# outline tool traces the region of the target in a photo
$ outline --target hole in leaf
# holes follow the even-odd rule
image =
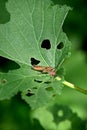
[[[32,93],[29,89],[26,95],[27,96],[31,96],[36,94]]]
[[[35,82],[41,83],[43,81],[41,81],[34,79]]]
[[[41,45],[42,48],[46,49],[50,49],[51,47],[50,41],[47,39],[43,40],[43,41]]]
[[[8,83],[7,82],[7,80],[6,79],[2,79],[1,83],[4,84]]]
[[[6,2],[9,0],[0,0],[0,24],[4,24],[8,22],[10,19],[10,15],[6,8]]]
[[[8,59],[1,56],[0,57],[0,71],[6,73],[10,70],[13,70],[21,68],[20,67],[17,63],[13,61]]]
[[[36,65],[40,63],[40,61],[32,57],[31,60],[31,65]]]
[[[62,42],[61,42],[57,45],[57,49],[62,49],[64,47],[64,43]]]
[[[50,84],[52,82],[50,81],[47,81],[43,83],[47,84]]]
[[[33,89],[37,89],[37,87],[33,87]]]
[[[53,91],[53,88],[52,87],[51,87],[44,88],[48,91]]]

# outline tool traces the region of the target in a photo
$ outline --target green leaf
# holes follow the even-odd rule
[[[42,128],[45,128],[45,130],[69,130],[67,129],[74,130],[72,129],[76,130],[79,129],[79,130],[83,129],[85,130],[85,128],[86,130],[85,125],[83,121],[78,115],[77,113],[72,111],[72,109],[64,105],[56,104],[53,105],[52,103],[52,105],[47,108],[48,107],[44,107],[37,109],[34,111],[33,112],[31,116],[34,120],[35,119],[39,120],[40,124],[44,127]],[[51,125],[48,125],[49,124]]]
[[[8,10],[11,16],[11,18],[9,22],[3,25],[0,25],[0,56],[2,56],[12,60],[16,62],[20,65],[20,69],[14,70],[7,73],[0,73],[0,99],[4,99],[9,98],[15,94],[19,91],[23,92],[23,98],[34,108],[44,104],[43,98],[47,101],[52,97],[52,92],[50,97],[49,95],[49,91],[48,93],[45,88],[48,87],[52,86],[53,89],[56,84],[52,79],[48,85],[44,82],[50,79],[50,78],[48,74],[43,74],[32,69],[31,60],[31,58],[33,58],[40,61],[39,65],[44,66],[51,66],[55,68],[59,66],[61,63],[68,55],[70,47],[70,43],[66,35],[62,30],[62,26],[65,18],[70,8],[65,5],[63,6],[57,5],[53,5],[51,1],[49,0],[19,0],[13,0],[15,1],[8,0],[7,6],[7,10]],[[44,40],[49,40],[50,44],[50,48],[48,49],[42,47],[42,44]],[[26,91],[32,91],[33,95],[28,98],[26,96]],[[42,99],[40,93],[44,95]],[[57,85],[61,88],[61,84],[59,83],[60,85]],[[62,42],[63,46],[61,48],[61,44]],[[36,81],[37,78],[40,81]],[[38,103],[40,105],[37,105],[37,101]],[[53,91],[54,93],[54,88]]]

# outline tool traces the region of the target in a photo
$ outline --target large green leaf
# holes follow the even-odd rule
[[[30,103],[30,105],[34,108],[38,106],[40,106],[45,103],[43,102],[44,98],[48,101],[52,96],[54,93],[54,88],[56,84],[55,80],[51,82],[47,83],[46,83],[49,79],[50,81],[50,76],[47,74],[43,74],[39,72],[34,71],[32,68],[31,62],[31,58],[33,58],[40,61],[39,65],[44,66],[51,66],[55,68],[56,67],[68,56],[69,49],[70,47],[70,43],[67,38],[65,34],[62,30],[62,26],[65,18],[70,8],[66,6],[55,5],[54,6],[50,0],[13,0],[15,1],[8,0],[7,6],[7,10],[8,10],[11,16],[11,18],[9,22],[3,25],[0,25],[0,56],[2,56],[12,60],[20,64],[20,69],[16,70],[10,71],[7,73],[0,73],[0,99],[4,99],[9,98],[15,94],[19,91],[23,91],[23,97],[26,101]],[[44,40],[49,40],[50,44],[51,45],[49,49],[43,48],[41,45]],[[53,94],[47,91],[46,88],[52,86],[53,88]],[[26,96],[24,96],[24,95],[28,95],[26,91],[29,91],[30,95],[28,100]],[[63,46],[58,48],[58,44],[60,47],[62,42]],[[59,88],[61,87],[60,83],[58,83]],[[41,97],[41,92],[43,95],[43,97]],[[40,80],[38,81],[38,83],[36,79]],[[40,105],[37,105],[37,101],[38,103]]]

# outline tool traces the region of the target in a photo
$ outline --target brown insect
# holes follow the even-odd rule
[[[33,65],[33,69],[37,71],[41,71],[43,73],[48,73],[52,76],[55,76],[56,74],[56,73],[55,69],[51,67],[47,67],[43,66]]]

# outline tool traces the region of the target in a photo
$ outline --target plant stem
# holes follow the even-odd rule
[[[87,95],[87,90],[81,88],[76,86],[73,84],[69,82],[64,80],[64,81],[61,82],[68,87],[69,87],[78,91]],[[59,77],[54,78],[59,81],[61,80],[63,80]]]

